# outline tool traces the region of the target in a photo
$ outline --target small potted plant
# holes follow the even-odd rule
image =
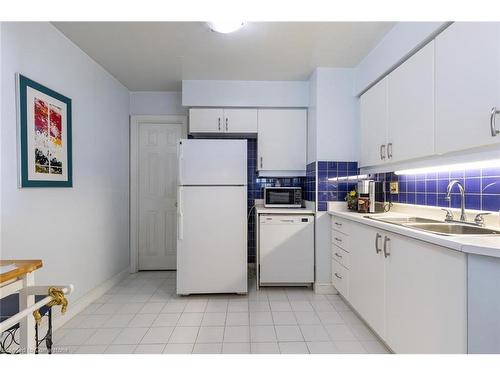
[[[352,190],[346,195],[345,200],[347,201],[348,209],[352,211],[357,211],[358,207],[357,208],[358,203],[357,194],[356,190]]]

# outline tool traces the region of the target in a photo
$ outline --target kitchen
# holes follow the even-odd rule
[[[500,299],[496,292],[500,283],[500,124],[500,43],[499,22],[237,22],[232,33],[213,22],[1,22],[2,81],[2,171],[2,268],[26,259],[41,259],[36,271],[27,271],[38,297],[43,285],[59,287],[67,297],[67,312],[53,305],[51,350],[77,354],[332,354],[476,354],[500,354]],[[73,119],[73,181],[60,189],[24,184],[22,151],[22,111],[34,90],[71,99],[66,116]],[[31,310],[18,319],[23,330],[35,325],[35,317],[20,288],[18,312],[4,313],[2,301],[2,331],[22,309]],[[36,223],[41,216],[62,226],[60,243],[53,244]],[[58,49],[71,60],[74,70],[45,52]],[[344,38],[344,43],[315,43],[326,36]],[[40,55],[39,66],[28,58]],[[49,44],[41,48],[42,35]]]

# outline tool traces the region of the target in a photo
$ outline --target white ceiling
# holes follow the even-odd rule
[[[264,22],[248,23],[243,29],[231,34],[220,34],[210,31],[204,22],[54,22],[57,28],[132,91],[180,91],[182,79],[262,80],[306,80],[315,67],[355,67],[395,23],[387,22]]]

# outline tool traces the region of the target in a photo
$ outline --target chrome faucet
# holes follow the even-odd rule
[[[447,194],[445,199],[448,201],[451,199],[451,191],[454,185],[458,185],[460,191],[461,199],[461,212],[460,221],[464,222],[466,221],[465,208],[465,189],[463,185],[460,181],[456,180],[451,180],[447,187]]]

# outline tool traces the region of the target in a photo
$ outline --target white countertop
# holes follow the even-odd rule
[[[410,216],[408,212],[403,213],[399,212],[377,213],[370,214],[353,212],[340,209],[338,210],[330,208],[329,214],[350,220],[384,230],[452,249],[466,253],[496,257],[500,257],[500,236],[470,235],[452,236],[435,234],[406,227],[365,218],[365,216],[383,217]],[[423,216],[421,215],[412,215],[415,216]]]
[[[315,211],[307,208],[275,208],[265,207],[262,205],[256,205],[255,208],[257,214],[300,214],[315,214]]]

